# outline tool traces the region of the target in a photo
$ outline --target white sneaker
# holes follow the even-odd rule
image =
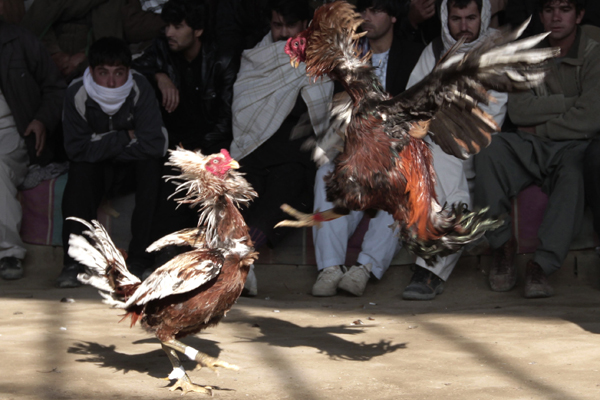
[[[342,290],[346,291],[356,296],[361,296],[363,294],[370,276],[372,266],[369,262],[368,264],[364,265],[359,264],[352,266],[348,272],[343,276],[339,283],[338,288]]]
[[[312,295],[319,297],[325,297],[334,296],[337,292],[338,284],[344,275],[345,272],[347,271],[345,266],[339,265],[335,265],[323,269],[319,274],[315,283],[312,288]]]
[[[257,296],[257,279],[254,270],[254,265],[251,265],[244,285],[244,289],[243,293],[245,296],[249,296],[252,297]]]

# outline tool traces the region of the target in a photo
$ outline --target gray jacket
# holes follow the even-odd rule
[[[528,92],[509,95],[508,110],[512,122],[519,126],[536,126],[536,135],[553,140],[575,140],[590,139],[596,136],[600,131],[600,44],[588,36],[582,29],[578,28],[577,37],[567,56],[550,63],[550,72],[546,79],[545,84]],[[549,42],[543,41],[543,46],[549,46]]]

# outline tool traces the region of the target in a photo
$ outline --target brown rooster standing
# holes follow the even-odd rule
[[[183,179],[175,192],[184,196],[176,200],[182,204],[201,205],[198,227],[175,232],[160,239],[149,247],[147,251],[154,251],[168,245],[191,246],[192,250],[179,255],[160,267],[143,282],[128,271],[124,259],[98,221],[89,222],[74,218],[90,228],[83,233],[89,238],[71,234],[69,255],[86,266],[86,272],[77,276],[80,281],[98,288],[106,303],[126,310],[125,318],[130,315],[132,327],[139,319],[147,331],[155,333],[173,366],[169,379],[178,379],[171,390],[181,388],[184,394],[190,391],[212,394],[212,387],[193,384],[181,364],[176,352],[183,353],[203,367],[237,369],[234,365],[213,358],[179,341],[183,337],[194,334],[219,322],[231,308],[241,294],[250,266],[257,257],[246,226],[237,206],[247,203],[257,195],[244,178],[236,170],[239,166],[226,150],[205,157],[201,153],[178,149],[171,152],[169,162],[183,171],[177,178]]]
[[[488,89],[505,92],[527,89],[540,83],[545,75],[545,61],[559,53],[557,49],[530,49],[542,40],[546,34],[515,42],[527,24],[512,33],[507,32],[489,39],[479,47],[465,54],[457,54],[461,41],[447,53],[428,77],[408,90],[393,98],[384,92],[368,60],[371,55],[359,58],[357,27],[363,22],[353,6],[342,0],[320,6],[308,29],[287,41],[286,50],[294,66],[305,61],[307,75],[316,79],[326,74],[343,85],[348,95],[334,102],[332,129],[344,139],[343,151],[336,156],[332,173],[326,177],[327,200],[334,204],[335,208],[310,215],[300,213],[285,204],[281,207],[299,221],[284,221],[278,226],[310,226],[345,215],[351,210],[383,210],[391,213],[401,229],[401,238],[411,251],[431,263],[435,257],[454,253],[464,245],[481,237],[487,229],[492,229],[499,224],[484,217],[485,210],[470,213],[462,203],[443,208],[435,199],[435,176],[430,148],[423,138],[427,134],[448,153],[465,159],[490,143],[491,133],[500,129],[491,117],[476,106],[494,100],[486,94]],[[319,162],[332,146],[341,145],[330,135],[318,139],[315,157]]]

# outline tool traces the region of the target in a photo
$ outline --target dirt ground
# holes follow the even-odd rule
[[[313,298],[309,293],[317,272],[314,266],[258,265],[259,297],[242,298],[219,326],[183,340],[186,344],[240,366],[240,371],[190,371],[193,382],[220,387],[213,396],[224,399],[355,399],[542,399],[579,400],[600,398],[600,312],[597,268],[600,261],[591,251],[571,254],[563,269],[550,279],[558,294],[550,299],[524,300],[517,289],[504,294],[488,291],[483,271],[490,260],[464,257],[447,284],[445,292],[433,301],[404,302],[399,295],[412,274],[408,266],[392,266],[380,283],[371,282],[363,298],[340,295],[330,298]],[[127,322],[118,323],[122,312],[105,306],[94,288],[58,289],[51,286],[60,269],[60,249],[45,248],[32,250],[26,264],[26,278],[14,282],[0,281],[0,399],[178,399],[180,392],[169,392],[170,381],[162,380],[172,369],[157,340],[137,326],[130,329]],[[190,392],[186,397],[201,398],[208,396]],[[188,361],[183,364],[189,371],[195,364]],[[519,257],[521,268],[527,258]]]

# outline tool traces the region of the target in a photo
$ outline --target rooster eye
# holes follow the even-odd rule
[[[296,49],[297,48],[299,44],[297,43],[299,42],[294,42],[293,45]]]
[[[215,164],[219,163],[218,162],[218,160],[217,159],[213,159],[212,163],[213,162]]]

